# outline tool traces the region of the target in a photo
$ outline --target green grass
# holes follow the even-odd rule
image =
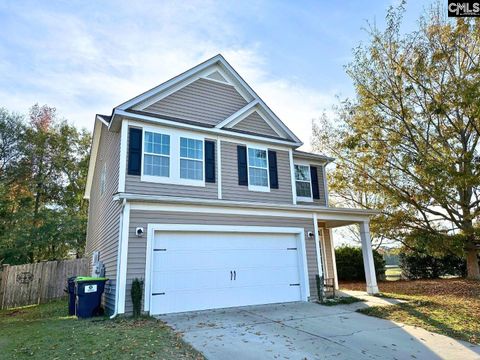
[[[383,296],[406,300],[408,303],[382,307],[375,307],[359,310],[361,313],[420,327],[433,332],[439,333],[476,344],[480,344],[480,282],[461,279],[438,279],[434,280],[398,281],[379,282],[379,286]],[[342,288],[355,290],[365,284],[343,284]]]
[[[351,304],[353,303],[362,301],[361,299],[351,296],[347,296],[349,297],[343,297],[332,299],[327,299],[326,301],[322,303],[322,305],[331,306],[346,304]]]
[[[146,317],[137,319],[119,318],[111,320],[106,317],[80,320],[75,317],[66,317],[67,307],[66,301],[56,301],[51,303],[0,311],[0,358],[5,359],[87,359],[91,358],[108,359],[203,359],[202,355],[183,342],[181,337],[160,321]]]

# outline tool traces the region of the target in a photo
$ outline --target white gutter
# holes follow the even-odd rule
[[[117,257],[116,279],[115,300],[115,307],[114,312],[110,317],[110,319],[114,319],[118,314],[118,306],[119,288],[118,284],[119,282],[120,262],[121,250],[122,240],[123,218],[123,211],[126,204],[126,199],[123,199],[121,211],[120,213],[119,236],[118,250]]]
[[[327,214],[347,214],[368,217],[380,214],[380,211],[376,210],[372,210],[351,208],[342,208],[328,207],[316,205],[296,205],[284,204],[286,205],[257,202],[247,202],[211,199],[197,199],[181,197],[167,196],[160,196],[140,194],[124,193],[119,193],[114,196],[114,199],[143,202],[153,202],[179,204],[186,205],[190,204],[195,205],[218,206],[225,207],[267,209],[293,211],[314,212],[318,214],[322,213]]]
[[[137,119],[157,124],[161,124],[179,128],[194,130],[206,133],[236,138],[247,139],[259,141],[267,143],[285,145],[296,148],[302,146],[303,142],[296,142],[259,136],[230,131],[216,128],[209,128],[185,123],[164,119],[157,117],[138,114],[118,109],[114,109],[110,125],[111,128],[116,117],[126,117],[132,119]]]

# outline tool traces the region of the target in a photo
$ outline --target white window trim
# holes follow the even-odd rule
[[[169,175],[168,176],[152,175],[144,175],[145,177],[162,178],[169,178],[171,174],[171,139],[172,139],[170,135],[165,133],[155,132],[143,129],[142,140],[142,157],[141,161],[142,165],[142,174],[144,174],[143,171],[143,165],[145,161],[145,155],[157,156],[161,157],[168,158],[168,171]],[[156,134],[165,135],[169,136],[169,153],[168,155],[155,153],[153,152],[146,152],[145,149],[145,132],[151,132],[152,134]]]
[[[299,162],[295,162],[294,165],[294,170],[295,190],[294,188],[296,198],[298,202],[313,202],[313,193],[311,176],[310,171],[310,165],[309,163]],[[310,189],[310,197],[296,196],[297,192],[296,185],[297,181],[304,182],[308,182],[301,180],[297,180],[295,174],[295,166],[304,166],[308,167],[309,171],[308,173]]]
[[[168,129],[163,127],[151,126],[142,126],[142,150],[141,173],[141,182],[147,182],[180,185],[203,187],[205,187],[205,171],[203,168],[203,179],[201,180],[184,179],[180,177],[180,137],[189,138],[202,141],[203,157],[203,167],[205,163],[205,157],[204,144],[205,138],[196,134],[184,131],[177,131],[173,129]],[[170,153],[169,157],[170,161],[169,177],[156,176],[144,174],[144,162],[145,148],[144,144],[145,138],[145,132],[161,133],[170,136]],[[165,155],[155,154],[161,156],[167,156]]]
[[[188,181],[203,181],[204,183],[205,177],[205,148],[204,139],[199,139],[187,135],[187,136],[180,135],[178,139],[179,143],[179,169],[181,160],[201,161],[202,165],[202,179],[198,180],[194,179],[187,179],[181,178],[181,176],[179,173],[179,178],[183,181],[187,180]],[[201,159],[186,157],[182,157],[181,154],[180,147],[181,149],[181,138],[201,141],[202,158]]]
[[[268,149],[265,147],[253,145],[247,145],[247,167],[248,187],[249,191],[264,192],[270,192],[269,166],[268,157]],[[250,167],[265,170],[267,171],[267,186],[263,186],[253,185],[250,184]],[[249,157],[249,149],[253,149],[258,150],[265,151],[266,155],[266,168],[263,168],[255,166],[250,166]]]

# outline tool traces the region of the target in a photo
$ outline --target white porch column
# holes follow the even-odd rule
[[[363,258],[366,281],[366,290],[368,294],[378,294],[379,292],[377,284],[376,275],[373,256],[370,233],[369,228],[369,221],[365,221],[360,223],[360,231],[361,243]]]

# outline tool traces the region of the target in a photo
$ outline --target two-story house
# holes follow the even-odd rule
[[[325,168],[333,159],[325,156],[296,150],[302,143],[227,62],[220,54],[209,60],[114,108],[111,116],[96,115],[85,198],[90,199],[86,254],[103,260],[109,280],[104,299],[107,310],[115,315],[132,311],[130,289],[134,278],[144,279],[144,312],[156,314],[247,305],[317,300],[317,275],[332,279],[338,287],[331,228],[360,223],[368,293],[376,293],[377,289],[369,231],[369,217],[375,212],[329,207]]]

